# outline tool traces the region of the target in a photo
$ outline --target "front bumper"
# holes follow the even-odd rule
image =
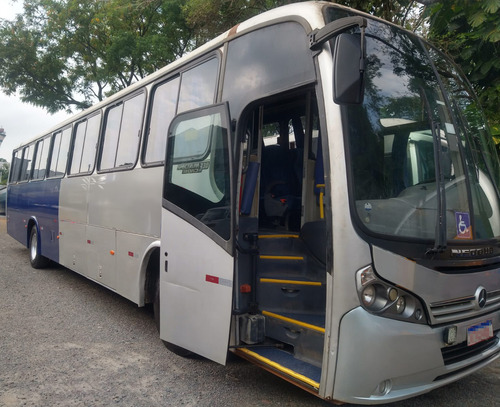
[[[459,379],[487,365],[500,356],[500,312],[496,311],[470,320],[438,327],[403,322],[372,315],[360,307],[351,311],[344,316],[341,323],[333,398],[340,401],[361,404],[378,404],[397,401],[425,393]],[[443,341],[445,329],[450,325],[458,326],[456,344],[466,341],[468,328],[486,321],[493,321],[494,338],[471,351],[465,346],[464,356],[457,358],[451,363],[445,363],[442,350],[449,347]]]

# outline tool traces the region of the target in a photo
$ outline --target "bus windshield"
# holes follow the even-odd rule
[[[402,238],[423,239],[441,243],[442,249],[448,242],[492,239],[500,236],[500,219],[498,193],[500,169],[494,143],[485,126],[484,121],[476,105],[476,100],[467,83],[461,78],[452,62],[415,36],[389,25],[370,20],[366,33],[366,54],[365,91],[363,105],[345,105],[348,159],[350,166],[350,188],[358,222],[367,233]]]

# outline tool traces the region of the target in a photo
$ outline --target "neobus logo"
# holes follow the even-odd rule
[[[487,247],[483,248],[479,248],[475,249],[476,248],[466,249],[451,249],[451,255],[455,257],[475,257],[480,256],[489,255],[493,254],[494,250],[493,247]]]

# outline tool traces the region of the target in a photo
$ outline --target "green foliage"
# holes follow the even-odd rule
[[[12,21],[0,21],[0,87],[7,94],[18,93],[23,101],[46,108],[50,112],[73,108],[82,109],[112,93],[117,91],[178,58],[198,44],[193,39],[193,32],[186,24],[181,11],[182,0],[109,0],[105,1],[85,0],[25,0],[24,13]]]
[[[178,58],[188,51],[239,23],[266,10],[296,1],[292,0],[44,0],[24,0],[24,13],[12,21],[0,20],[0,89],[8,94],[17,93],[23,101],[47,108],[49,112],[73,108],[82,109],[104,98]],[[338,3],[372,14],[410,29],[429,36],[430,40],[449,53],[467,74],[486,109],[492,130],[500,138],[500,4],[500,0],[337,0]]]
[[[0,159],[0,185],[5,185],[7,184],[10,166],[8,162],[5,159],[1,158]]]
[[[500,136],[500,6],[500,0],[443,0],[429,9],[430,21],[430,29],[429,38],[441,48],[448,52],[460,66],[472,83],[488,118],[493,135]]]

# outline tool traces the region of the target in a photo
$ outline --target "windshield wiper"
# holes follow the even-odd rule
[[[434,150],[435,171],[436,183],[437,219],[435,233],[435,240],[434,247],[428,250],[425,254],[432,255],[443,252],[447,246],[447,242],[446,231],[447,227],[446,222],[446,199],[444,173],[442,166],[441,131],[439,123],[433,120],[431,110],[430,104],[424,89],[420,85],[421,96],[425,104],[429,121],[431,125],[431,131],[433,140]]]
[[[434,144],[434,154],[436,178],[437,183],[436,186],[437,213],[436,236],[434,247],[428,251],[429,254],[433,254],[443,252],[446,248],[447,244],[446,231],[446,192],[444,174],[442,167],[442,155],[440,130],[440,126],[438,122],[432,121],[431,128]]]

